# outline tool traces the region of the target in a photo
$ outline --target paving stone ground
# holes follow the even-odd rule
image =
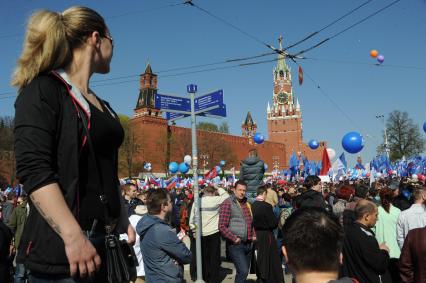
[[[224,241],[222,241],[221,248],[221,253],[222,259],[221,270],[217,271],[221,273],[221,278],[223,278],[222,283],[229,283],[234,282],[235,275],[236,273],[235,268],[232,262],[229,262],[225,260],[225,245]],[[184,278],[187,283],[192,282],[189,271],[189,265],[185,265],[184,270],[185,268],[184,277]],[[249,274],[248,279],[247,277],[247,282],[256,282],[256,275],[254,274]],[[290,275],[285,275],[285,282],[287,283],[292,282],[292,276]],[[188,247],[189,249],[190,244],[189,239],[185,236],[184,241],[185,243]]]

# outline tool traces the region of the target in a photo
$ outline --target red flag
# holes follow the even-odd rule
[[[217,175],[216,167],[213,167],[213,169],[209,171],[204,175],[205,179],[211,179],[216,177]]]
[[[319,175],[328,175],[328,172],[331,167],[331,163],[329,158],[328,153],[326,148],[324,148],[323,152],[322,161],[322,165],[321,170]]]
[[[298,69],[298,77],[299,85],[302,85],[303,83],[303,70],[301,66],[299,66]]]
[[[175,181],[171,182],[167,187],[167,190],[171,190],[171,189],[175,188],[177,182]]]

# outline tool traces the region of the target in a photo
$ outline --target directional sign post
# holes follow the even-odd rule
[[[191,115],[185,114],[176,113],[170,112],[166,112],[166,119],[171,122],[172,121],[178,120],[189,116]]]
[[[217,108],[207,111],[203,112],[204,113],[199,114],[200,116],[217,117],[226,117],[226,105],[224,104],[222,104],[217,107]]]
[[[167,111],[168,112],[187,114],[191,111],[191,104],[190,99],[182,97],[176,96],[157,94],[155,96],[155,108]]]
[[[191,120],[192,148],[192,164],[194,187],[195,223],[198,229],[196,235],[196,246],[197,282],[204,282],[202,278],[201,242],[201,223],[200,212],[201,212],[199,195],[198,180],[198,160],[196,128],[196,116],[221,117],[226,117],[226,106],[223,102],[223,90],[220,90],[195,98],[195,94],[197,91],[197,85],[193,84],[187,85],[187,91],[190,96],[190,99],[182,97],[176,96],[157,94],[155,96],[155,108],[165,111],[167,120],[173,121],[190,116]]]
[[[198,170],[197,172],[198,162],[197,142],[196,129],[195,101],[195,93],[197,90],[197,85],[188,85],[187,90],[190,96],[191,108],[191,124],[192,146],[192,160],[193,164],[192,168],[194,173],[193,172],[194,188],[194,197],[195,209],[194,214],[197,228],[196,235],[196,254],[197,274],[197,278],[196,282],[204,282],[202,278],[202,272],[201,233],[201,219],[200,215],[201,211],[201,205],[199,196],[198,177]]]
[[[197,112],[212,107],[212,106],[221,105],[223,104],[223,92],[224,91],[220,90],[215,92],[204,95],[196,98],[195,101],[195,111]]]

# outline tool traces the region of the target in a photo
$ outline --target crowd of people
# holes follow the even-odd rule
[[[323,183],[318,176],[309,176],[302,182],[272,182],[257,186],[255,201],[248,201],[247,183],[240,179],[231,186],[225,187],[218,185],[201,186],[201,224],[202,274],[205,282],[221,282],[221,242],[226,243],[226,258],[236,266],[235,282],[244,282],[250,272],[255,273],[259,282],[284,282],[283,274],[292,274],[297,282],[315,282],[312,278],[318,272],[325,272],[324,276],[329,276],[326,282],[343,278],[341,282],[424,282],[426,269],[424,260],[426,255],[425,242],[422,237],[426,236],[426,188],[423,183],[405,178],[381,179],[370,185],[368,179],[335,183]],[[155,249],[150,245],[170,246],[180,251],[166,252],[171,262],[190,263],[191,280],[196,280],[195,235],[198,229],[195,223],[192,188],[173,188],[163,196],[166,213],[160,219],[154,218],[173,231],[167,239],[165,231],[145,233],[156,222],[148,219],[139,223],[131,221],[141,239],[141,246],[137,253],[142,260],[140,265],[150,269],[152,278],[173,278],[178,274],[182,278],[182,270],[168,273],[167,268],[152,258],[159,258],[152,255]],[[123,194],[129,205],[129,215],[138,214],[143,220],[143,215],[158,215],[160,206],[155,213],[150,213],[151,193],[163,189],[153,188],[141,192],[134,181],[123,185]],[[287,225],[288,220],[300,214],[301,221],[294,229],[302,229],[296,233]],[[312,220],[305,215],[315,215],[323,219],[323,223],[306,223]],[[185,237],[190,238],[190,245],[186,248],[179,240]],[[293,257],[300,257],[300,263],[289,260]],[[331,225],[326,232],[321,225]],[[142,269],[138,274],[142,279],[145,274]],[[159,233],[155,238],[152,233]]]
[[[140,189],[135,181],[129,180],[122,187],[122,193],[130,223],[137,232],[135,250],[139,264],[137,282],[175,282],[176,278],[183,280],[182,265],[189,264],[191,279],[196,281],[196,256],[195,234],[201,230],[202,270],[204,282],[221,282],[221,256],[225,257],[236,266],[235,282],[244,282],[250,273],[255,273],[259,282],[284,282],[284,274],[292,274],[297,282],[363,282],[425,282],[426,278],[426,188],[423,183],[407,178],[380,179],[370,185],[367,179],[350,180],[324,184],[318,176],[309,176],[301,182],[268,182],[257,186],[255,199],[249,201],[246,181],[241,179],[226,187],[219,185],[200,185],[201,229],[197,227],[195,220],[194,193],[191,187],[167,189],[154,187],[147,189]],[[13,257],[19,246],[20,240],[29,211],[28,201],[24,191],[18,196],[14,190],[8,190],[8,194],[2,193],[1,210],[1,260],[4,275],[6,266],[12,267]],[[28,276],[28,271],[23,264],[15,263],[14,282],[23,282]],[[221,242],[226,245],[226,255],[221,255]],[[314,281],[315,276],[329,280]],[[121,237],[128,239],[125,233]]]

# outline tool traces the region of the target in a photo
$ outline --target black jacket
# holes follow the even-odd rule
[[[309,189],[296,197],[296,207],[298,208],[311,207],[316,207],[320,208],[327,209],[327,205],[321,193],[311,189]]]
[[[77,113],[77,106],[81,114],[85,113],[83,104],[67,90],[72,87],[54,73],[46,75],[40,75],[22,89],[15,103],[15,146],[17,174],[27,194],[31,193],[39,188],[52,183],[58,183],[68,206],[77,219],[78,203],[77,198],[79,179],[79,154],[85,140],[83,127]],[[58,234],[51,228],[30,201],[30,212],[23,233],[18,253],[17,262],[25,264],[26,268],[33,271],[51,274],[69,274],[69,265],[65,252],[64,243]]]
[[[10,259],[9,252],[10,245],[12,241],[13,235],[9,228],[5,225],[1,219],[0,221],[0,282],[5,283],[11,282],[10,277],[10,272],[13,266],[12,265],[13,257],[11,258]]]
[[[257,157],[249,157],[241,162],[240,175],[240,179],[245,181],[247,184],[247,192],[256,192],[257,188],[263,184],[263,179],[265,171],[264,164],[262,160]]]
[[[392,282],[386,273],[389,259],[389,254],[385,251],[380,249],[374,233],[371,229],[355,221],[352,225],[348,225],[345,229],[345,232],[343,248],[343,264],[341,270],[342,275],[357,279],[359,282],[368,283],[380,283]]]

